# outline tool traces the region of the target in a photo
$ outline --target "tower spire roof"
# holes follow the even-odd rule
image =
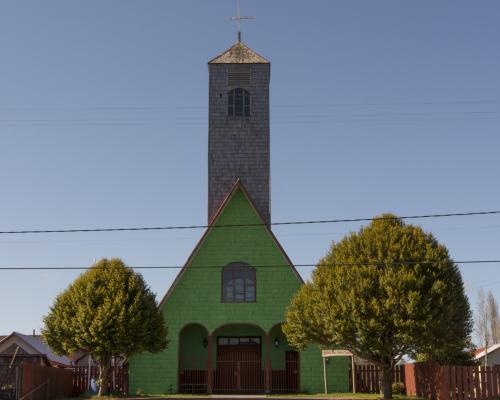
[[[269,64],[270,62],[253,50],[240,41],[238,42],[208,62],[210,64]]]

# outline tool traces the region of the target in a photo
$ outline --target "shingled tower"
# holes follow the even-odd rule
[[[209,223],[237,180],[240,179],[265,223],[270,224],[270,145],[269,100],[270,63],[240,41],[207,63],[209,71],[209,128],[208,159],[208,217]]]

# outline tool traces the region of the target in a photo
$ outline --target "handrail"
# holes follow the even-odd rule
[[[23,396],[18,399],[19,400],[23,400],[30,395],[42,387],[49,383],[50,379],[48,379],[43,383]]]

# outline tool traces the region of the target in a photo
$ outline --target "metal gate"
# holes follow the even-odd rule
[[[179,359],[178,389],[180,393],[200,394],[209,392],[209,387],[211,385],[212,392],[230,394],[241,393],[252,394],[263,393],[267,390],[272,393],[297,393],[300,387],[299,376],[299,353],[294,351],[288,351],[278,359],[270,359],[267,363],[261,358],[260,345],[253,348],[245,348],[241,347],[224,350],[218,352],[214,367],[211,371],[211,377],[209,386],[209,374],[207,367],[207,359]]]
[[[260,346],[219,346],[218,351],[216,368],[213,385],[213,391],[217,393],[260,393],[265,391],[265,376],[262,363]]]

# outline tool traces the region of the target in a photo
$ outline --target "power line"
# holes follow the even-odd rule
[[[29,230],[16,230],[0,231],[0,234],[34,234],[57,233],[76,233],[99,232],[139,231],[175,230],[192,229],[217,228],[240,228],[264,226],[264,223],[250,223],[248,224],[234,224],[212,225],[195,225],[173,226],[143,227],[89,228],[63,229]],[[318,220],[288,221],[274,222],[269,225],[276,226],[298,225],[315,224],[343,223],[356,222],[368,222],[378,220],[411,219],[422,219],[437,218],[456,217],[500,214],[500,210],[482,211],[456,213],[434,214],[387,217],[358,218],[342,219]]]
[[[470,118],[433,118],[391,119],[369,119],[331,120],[289,120],[271,121],[271,124],[336,124],[363,123],[386,122],[394,123],[397,122],[426,122],[453,121],[476,121],[499,120],[500,118],[496,117],[492,117],[488,118],[484,117],[474,117]]]
[[[376,263],[372,262],[367,263],[357,262],[359,263],[344,262],[321,264],[294,264],[294,267],[319,267],[348,266],[381,266],[379,267],[390,266],[413,265],[422,264],[427,265],[441,262],[441,260],[401,260],[403,261],[387,262],[380,262]],[[86,270],[92,267],[0,267],[0,270]],[[500,259],[495,259],[493,260],[473,260],[451,261],[455,264],[461,265],[470,264],[495,264],[500,263]],[[169,266],[150,266],[128,267],[132,269],[180,269],[184,267],[180,265],[171,265]],[[252,265],[256,268],[278,268],[289,267],[289,264],[266,264],[262,265]],[[220,269],[221,265],[191,265],[187,268],[194,269]]]
[[[431,115],[455,115],[478,114],[499,114],[500,111],[479,111],[460,111],[438,112],[400,112],[378,113],[357,113],[337,114],[333,114],[299,115],[279,115],[272,118],[320,118],[343,117],[358,117],[399,116]]]
[[[153,117],[105,117],[93,118],[87,117],[83,118],[35,119],[23,119],[19,118],[9,119],[0,119],[0,123],[27,122],[45,123],[86,122],[102,122],[111,121],[120,122],[124,121],[139,122],[143,121],[150,122],[158,121],[159,122],[184,121],[195,121],[204,120],[208,117],[204,116],[188,115],[189,116]],[[451,111],[449,112],[407,112],[403,113],[399,112],[381,113],[356,113],[338,114],[294,115],[280,115],[272,117],[274,120],[291,119],[329,118],[346,117],[369,117],[392,116],[409,116],[432,115],[465,115],[500,114],[500,111]]]
[[[479,99],[477,100],[454,100],[432,101],[416,101],[382,102],[336,103],[328,104],[274,104],[270,107],[285,108],[320,108],[318,107],[331,108],[337,107],[392,106],[423,105],[438,105],[461,104],[499,104],[500,100],[491,100]],[[75,106],[73,107],[1,107],[0,111],[43,111],[89,111],[112,110],[157,110],[180,109],[205,109],[209,107],[205,105],[153,105],[151,106],[104,106],[82,107]]]
[[[43,126],[57,127],[74,126],[78,126],[82,127],[89,126],[111,127],[122,126],[138,127],[153,126],[184,125],[186,126],[199,125],[206,125],[206,122],[201,120],[170,121],[130,122],[70,122],[52,122],[47,120],[47,122],[39,123],[25,122],[19,123],[0,123],[0,127],[20,127]],[[271,120],[271,125],[296,124],[338,124],[388,122],[391,123],[421,122],[472,121],[478,121],[499,120],[499,117],[473,117],[469,118],[410,118],[400,119],[353,119],[321,120],[295,120],[286,118],[282,120],[275,121]]]
[[[151,237],[141,238],[137,237],[133,238],[95,239],[80,239],[58,240],[10,240],[0,241],[0,245],[23,244],[37,244],[84,243],[122,242],[160,242],[182,240],[194,240],[199,239],[199,236],[182,236],[170,237],[167,236],[163,237]],[[345,232],[341,232],[312,232],[290,233],[280,233],[278,237],[293,237],[316,236],[329,236],[344,235]],[[479,226],[440,228],[430,228],[432,232],[486,229],[496,229],[500,228],[500,225],[488,225],[486,226]]]
[[[496,280],[490,281],[492,280],[488,280],[481,283],[471,285],[465,288],[467,290],[475,290],[487,287],[498,284],[500,283],[500,280]]]
[[[339,107],[346,107],[369,106],[397,106],[420,105],[436,105],[459,104],[496,104],[500,103],[499,100],[453,100],[451,101],[411,101],[391,102],[387,102],[343,103],[321,104],[308,104],[296,105],[292,104],[286,105],[273,105],[273,107],[278,107],[291,108],[302,107],[306,108],[311,107],[317,108],[318,107],[324,107],[328,108]]]

